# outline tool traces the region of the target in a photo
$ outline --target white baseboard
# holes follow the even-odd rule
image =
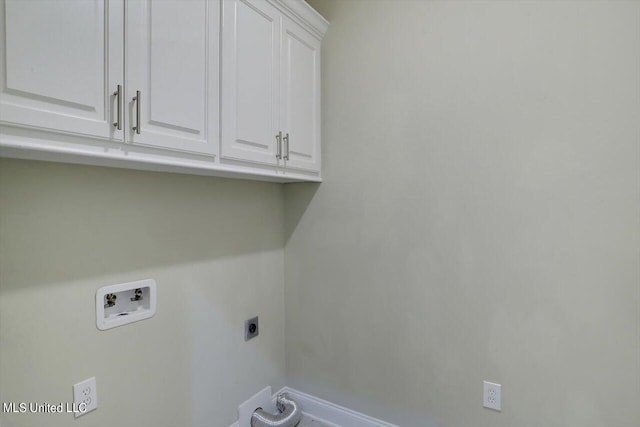
[[[331,427],[399,427],[386,422],[357,412],[313,396],[288,387],[284,387],[273,395],[274,402],[277,395],[281,393],[286,392],[299,404],[304,414]],[[239,427],[238,421],[229,427]]]

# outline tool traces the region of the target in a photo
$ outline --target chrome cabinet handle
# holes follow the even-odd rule
[[[276,153],[276,157],[277,159],[281,159],[282,157],[282,132],[280,131],[275,137],[277,142]]]
[[[141,132],[141,92],[137,89],[136,94],[136,96],[132,98],[134,99],[132,100],[136,102],[136,124],[137,125],[132,128],[135,132],[136,134],[140,134]]]
[[[117,85],[117,90],[112,94],[116,97],[117,107],[117,113],[116,122],[112,124],[115,126],[117,130],[122,130],[122,116],[121,101],[122,87],[121,85]]]
[[[284,159],[287,160],[289,160],[289,156],[290,152],[289,147],[289,133],[288,133],[284,136],[283,140],[286,144],[286,154],[284,155]]]

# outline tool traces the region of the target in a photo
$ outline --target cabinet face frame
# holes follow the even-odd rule
[[[320,115],[321,111],[320,90],[320,55],[321,41],[290,19],[285,18],[282,25],[281,86],[280,122],[284,133],[289,135],[286,157],[284,163],[286,170],[295,169],[305,171],[319,172],[321,167],[320,138]]]
[[[127,145],[154,147],[175,151],[212,156],[217,156],[219,139],[219,97],[220,77],[219,72],[220,14],[220,0],[200,0],[181,3],[177,1],[155,3],[150,0],[137,0],[126,3],[126,19],[127,41],[125,45],[126,67],[126,133]],[[185,37],[163,38],[164,34],[177,31]],[[183,54],[185,59],[168,61],[164,58]],[[141,100],[135,99],[138,90]],[[133,129],[139,125],[139,133]]]
[[[279,161],[276,157],[278,146],[276,136],[280,130],[279,122],[280,42],[282,13],[267,1],[243,0],[223,0],[222,37],[222,68],[221,117],[222,127],[221,150],[221,159],[233,160],[277,167]]]
[[[117,120],[117,85],[123,85],[124,2],[115,0],[80,0],[74,3],[45,1],[0,0],[0,37],[3,53],[0,57],[0,123],[119,141],[123,140],[124,132],[113,125]],[[55,30],[56,37],[42,37],[42,33],[32,29],[39,28],[46,32],[49,27]]]

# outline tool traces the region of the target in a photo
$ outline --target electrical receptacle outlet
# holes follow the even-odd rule
[[[74,385],[73,387],[74,401],[74,405],[76,409],[75,416],[76,418],[85,414],[97,408],[98,401],[97,400],[97,389],[95,376]]]
[[[484,381],[483,404],[484,407],[498,411],[501,411],[501,384]]]
[[[252,318],[245,321],[245,341],[247,341],[256,337],[259,335],[259,320],[257,316]]]

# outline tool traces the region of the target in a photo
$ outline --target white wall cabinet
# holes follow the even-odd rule
[[[0,32],[2,39],[2,53],[0,57],[0,74],[2,86],[0,93],[0,120],[5,123],[123,141],[123,131],[112,125],[116,120],[117,98],[114,94],[118,86],[123,86],[123,2],[108,0],[72,0],[61,2],[46,0],[21,1],[17,0],[5,0],[0,5]]]
[[[173,0],[137,0],[126,2],[126,87],[125,94],[127,117],[131,124],[127,128],[127,139],[131,144],[211,155],[216,154],[218,140],[219,32],[219,5],[218,1],[198,0],[179,1]]]
[[[287,169],[320,172],[320,40],[309,33],[289,19],[284,19],[282,33],[282,59],[281,112],[280,119],[285,138],[283,150],[284,163]]]
[[[282,13],[269,2],[252,0],[223,0],[223,17],[222,76],[224,84],[222,88],[222,123],[221,158],[266,165],[277,166],[277,145],[275,136],[279,129],[279,95],[278,91],[280,74],[280,33]]]
[[[278,173],[320,173],[320,44],[322,35],[293,20],[287,13],[262,0],[223,0],[223,16],[222,79],[224,83],[222,90],[222,116],[223,128],[221,144],[221,156],[223,161],[244,162],[267,166],[275,166]]]
[[[67,0],[62,2],[46,0],[0,0],[0,40],[4,53],[0,58],[0,156],[281,181],[320,180],[320,42],[329,24],[301,0]]]

